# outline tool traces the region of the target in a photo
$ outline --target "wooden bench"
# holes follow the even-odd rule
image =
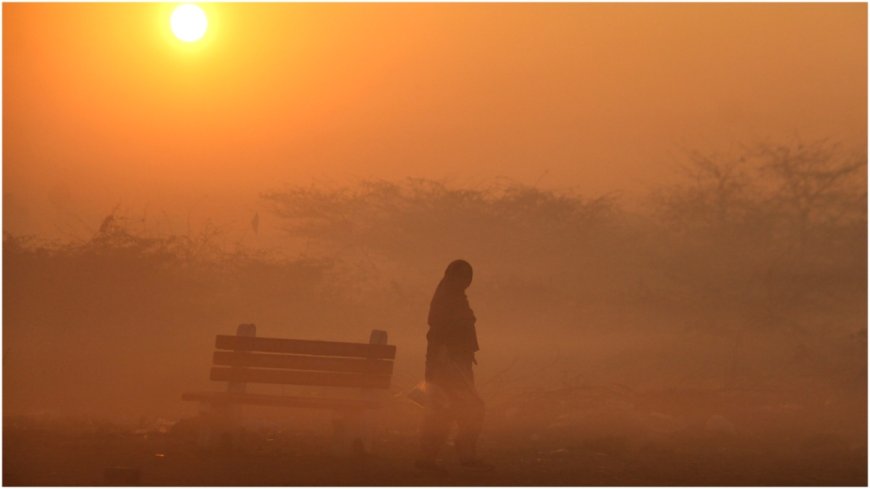
[[[370,443],[370,425],[369,412],[383,405],[390,387],[396,350],[396,346],[387,344],[387,332],[373,329],[368,343],[356,343],[256,337],[256,327],[252,324],[241,324],[236,335],[217,335],[210,376],[213,381],[227,382],[227,390],[220,392],[189,392],[182,395],[182,400],[202,402],[207,408],[200,439],[202,445],[213,446],[218,442],[234,445],[243,431],[239,423],[241,405],[252,405],[329,410],[334,413],[333,425],[335,429],[333,448],[340,450],[348,448],[358,452],[368,450]],[[249,384],[276,384],[355,389],[352,394],[339,397],[329,397],[321,395],[285,395],[249,392]]]

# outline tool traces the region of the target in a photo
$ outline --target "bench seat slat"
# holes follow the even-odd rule
[[[395,359],[396,345],[385,345],[362,343],[353,343],[307,340],[217,335],[215,344],[217,350],[231,350],[255,352],[278,353],[367,358],[380,359]]]
[[[298,355],[284,355],[261,353],[222,351],[215,351],[213,357],[213,364],[221,366],[266,368],[325,371],[352,373],[388,375],[392,373],[393,367],[393,362],[389,360],[336,357],[325,357]]]
[[[194,401],[207,402],[215,404],[246,404],[268,406],[331,409],[344,410],[372,409],[382,406],[379,402],[363,399],[316,398],[260,394],[213,392],[194,392],[182,394],[182,399],[186,401]]]
[[[306,371],[225,367],[212,367],[210,379],[214,381],[240,382],[305,385],[339,387],[376,388],[390,388],[391,375],[356,374],[352,373]]]

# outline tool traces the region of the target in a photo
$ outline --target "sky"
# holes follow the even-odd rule
[[[596,194],[638,195],[671,177],[685,150],[732,151],[741,144],[830,137],[854,148],[867,146],[867,8],[865,4],[374,4],[204,4],[210,27],[203,41],[186,45],[172,36],[168,23],[173,4],[3,4],[3,231],[65,239],[87,239],[113,209],[145,218],[155,232],[194,232],[210,221],[231,236],[249,238],[249,221],[257,211],[266,234],[277,228],[259,194],[289,185],[346,184],[370,178],[432,177],[470,185],[505,180]]]

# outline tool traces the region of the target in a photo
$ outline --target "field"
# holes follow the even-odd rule
[[[142,485],[863,485],[867,484],[866,399],[830,392],[823,396],[806,397],[794,392],[769,392],[678,390],[639,393],[620,386],[580,386],[526,394],[490,407],[480,453],[496,466],[491,472],[460,468],[449,450],[445,453],[446,476],[422,472],[413,467],[419,408],[398,397],[381,415],[370,456],[356,457],[330,450],[330,415],[325,412],[255,408],[244,413],[248,430],[236,447],[202,449],[196,444],[196,415],[177,420],[143,419],[134,427],[89,419],[6,418],[4,425],[4,485],[100,485],[110,481],[104,474],[109,467],[132,468]]]

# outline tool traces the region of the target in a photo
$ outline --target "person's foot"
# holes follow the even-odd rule
[[[431,472],[440,475],[447,475],[447,470],[443,466],[432,460],[418,459],[420,460],[415,461],[415,467],[420,470]]]
[[[495,466],[481,459],[477,458],[473,458],[471,459],[466,459],[459,462],[462,467],[482,470],[493,470]]]

